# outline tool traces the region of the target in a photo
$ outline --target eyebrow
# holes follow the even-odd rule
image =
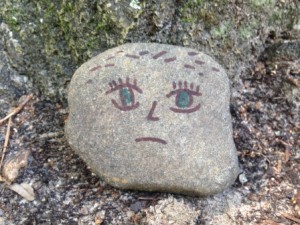
[[[164,62],[167,63],[171,62],[176,60],[176,57],[171,57],[173,58],[168,58],[164,59]]]
[[[102,66],[96,66],[94,67],[89,70],[91,72],[95,71],[102,68],[100,67]]]
[[[138,53],[140,54],[139,55],[143,56],[144,55],[149,54],[149,51],[142,51]]]
[[[115,64],[106,64],[105,67],[111,67],[115,66]]]
[[[194,56],[199,54],[196,52],[188,52],[189,57],[190,56]]]
[[[167,51],[162,51],[153,56],[153,59],[156,59],[167,53]]]
[[[187,64],[185,64],[184,67],[189,69],[193,69],[194,71],[195,67],[194,66]]]
[[[205,64],[205,62],[200,60],[195,60],[195,63],[201,65]]]
[[[124,56],[135,59],[139,59],[140,57],[136,55],[131,54],[127,54]]]

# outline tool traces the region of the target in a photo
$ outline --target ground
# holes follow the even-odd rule
[[[100,1],[95,6],[79,1],[74,10],[65,0],[61,5],[26,3],[15,0],[11,5],[7,0],[0,3],[5,15],[0,17],[0,118],[4,118],[15,107],[28,100],[24,107],[12,117],[9,138],[5,138],[9,120],[0,123],[0,145],[5,146],[5,140],[9,140],[6,155],[2,149],[1,157],[5,156],[1,170],[2,180],[0,184],[0,224],[222,224],[300,224],[300,176],[299,113],[300,43],[299,22],[294,14],[298,7],[296,1],[249,1],[249,5],[236,0],[223,5],[221,0],[211,4],[206,1],[153,1],[153,5],[140,1],[131,2],[130,6],[114,10],[110,10],[115,1]],[[71,75],[80,64],[97,52],[124,42],[139,42],[137,41],[166,43],[193,47],[214,56],[227,70],[230,78],[232,95],[230,107],[233,120],[234,138],[238,153],[241,172],[232,188],[214,196],[203,198],[163,193],[134,192],[115,189],[99,179],[69,147],[64,137],[63,129],[68,113],[66,91]],[[75,28],[81,20],[68,20],[75,10],[82,20],[93,25],[94,33],[87,27]],[[28,184],[26,195],[13,191],[13,184]],[[50,28],[43,23],[33,23],[33,16],[46,21],[55,18]],[[93,12],[100,12],[96,27],[92,22]],[[119,24],[116,32],[110,24]],[[224,14],[228,23],[221,22]],[[84,32],[87,36],[75,36]],[[98,43],[94,43],[96,38],[100,38]],[[39,9],[31,11],[29,7]],[[44,35],[49,28],[49,35]],[[26,13],[19,10],[23,7]]]

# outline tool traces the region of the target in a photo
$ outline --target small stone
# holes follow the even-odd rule
[[[65,129],[67,138],[71,146],[85,161],[92,170],[110,184],[118,188],[152,191],[158,191],[198,195],[210,195],[221,191],[229,187],[237,177],[239,171],[236,151],[232,136],[232,126],[229,108],[230,95],[229,80],[223,68],[210,57],[203,53],[187,48],[168,45],[144,43],[137,44],[126,44],[106,51],[86,62],[75,72],[70,85],[68,96],[70,114]]]
[[[248,182],[248,180],[245,174],[243,173],[242,173],[237,177],[239,178],[239,182],[242,184],[244,184]]]

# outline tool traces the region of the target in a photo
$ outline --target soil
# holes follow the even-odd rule
[[[34,79],[27,79],[26,70],[18,69],[24,62],[18,61],[21,57],[7,49],[8,43],[18,47],[18,42],[8,42],[0,37],[0,89],[1,99],[0,118],[4,118],[12,109],[24,101],[24,96],[33,93],[33,97],[20,112],[13,116],[8,147],[1,173],[5,181],[0,182],[0,224],[94,224],[98,225],[119,224],[268,224],[300,224],[300,160],[299,119],[300,95],[299,91],[300,67],[300,35],[287,32],[278,33],[271,29],[260,36],[261,43],[249,57],[240,61],[238,65],[247,65],[236,74],[231,76],[232,85],[231,112],[233,119],[234,138],[238,153],[241,172],[232,188],[213,196],[204,198],[164,193],[153,193],[118,190],[101,181],[70,148],[64,137],[63,128],[68,115],[68,109],[64,94],[52,96],[48,94],[53,86],[44,92],[45,82],[42,86]],[[175,19],[168,20],[168,15],[174,15],[171,8],[166,14],[156,13],[154,25],[148,18],[153,15],[146,13],[139,19],[141,31],[133,30],[128,33],[126,41],[150,40],[163,43],[163,32],[171,33],[175,26],[180,26]],[[17,184],[27,183],[33,188],[34,200],[30,202],[9,188],[12,183]],[[8,166],[14,165],[19,173],[9,181],[3,172]],[[0,146],[4,145],[8,122],[0,123]],[[150,32],[139,36],[145,27],[156,26]],[[19,171],[21,156],[26,162]],[[166,26],[169,20],[174,23],[171,27]],[[40,70],[39,76],[48,76]],[[65,83],[55,90],[59,92]],[[2,30],[7,29],[2,22]],[[190,39],[192,44],[197,42]],[[161,28],[159,24],[165,24]],[[74,72],[74,68],[68,69]]]

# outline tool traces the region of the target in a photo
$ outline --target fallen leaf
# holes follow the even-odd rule
[[[23,150],[19,152],[16,152],[18,153],[12,155],[7,158],[3,166],[2,175],[7,181],[12,182],[16,179],[19,173],[20,168],[25,167],[27,166],[28,158],[30,151],[28,150]]]
[[[17,184],[16,182],[15,184],[9,185],[8,188],[14,191],[24,198],[25,199],[29,201],[33,201],[35,198],[34,190],[33,189],[29,184],[25,183]]]
[[[99,212],[98,212],[95,217],[95,225],[101,225],[103,222],[105,218],[105,213],[107,213],[103,210]]]
[[[264,219],[263,224],[272,225],[280,225],[272,220],[265,220]]]

